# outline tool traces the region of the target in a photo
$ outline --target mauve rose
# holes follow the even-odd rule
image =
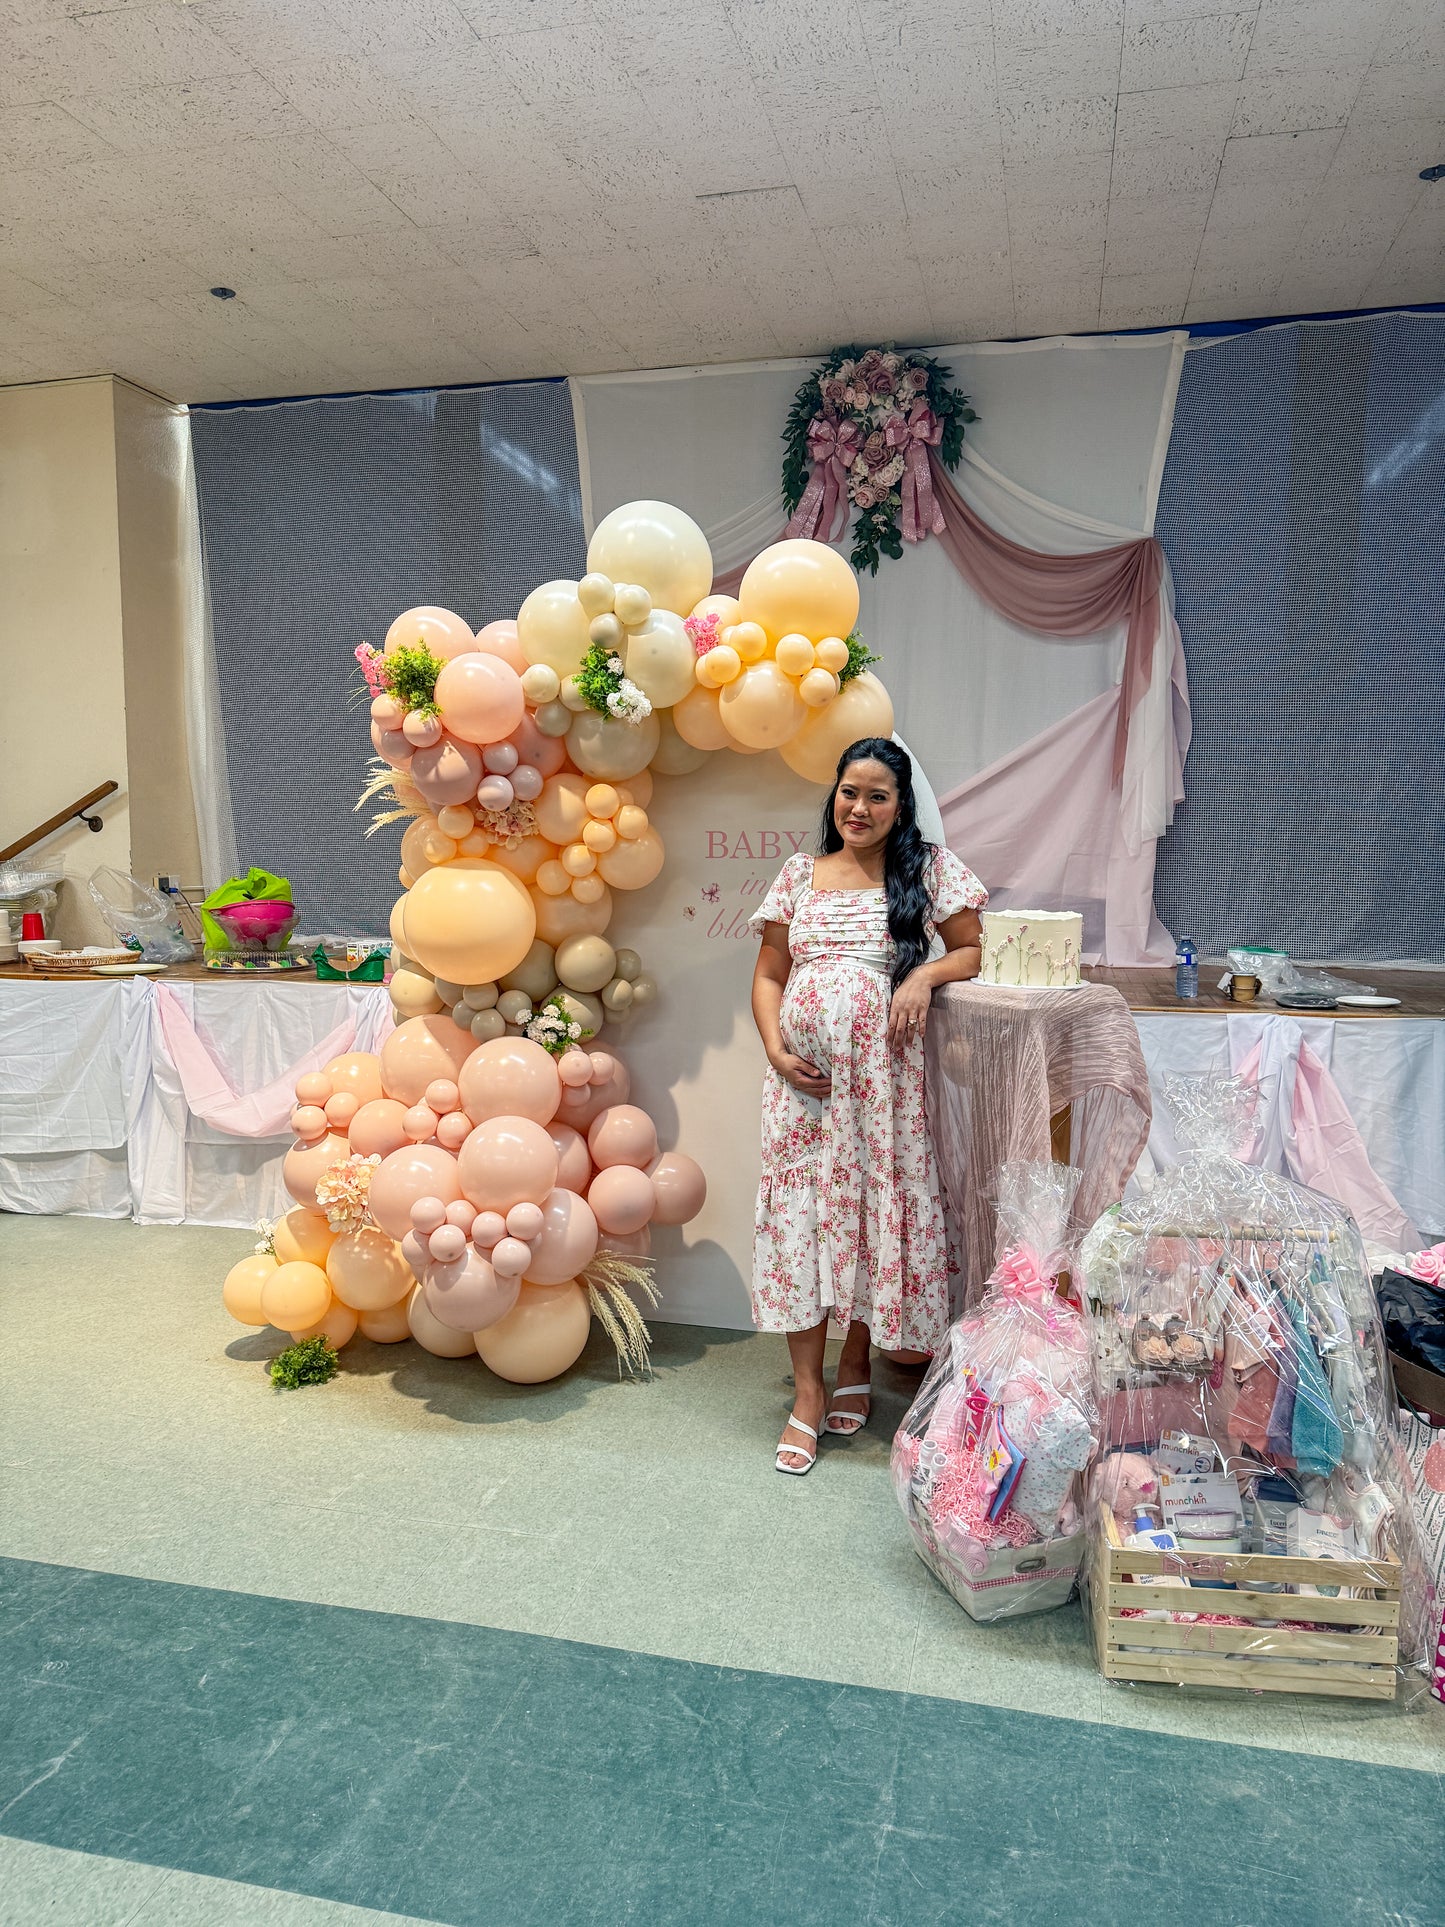
[[[876,367],[882,365],[882,355],[880,350],[875,348],[867,350],[858,365],[862,371],[866,374]]]
[[[821,392],[824,402],[837,406],[843,402],[846,394],[846,383],[836,377],[829,377],[821,383]]]
[[[883,365],[896,375],[902,366],[902,359],[896,352],[885,352],[881,357]]]
[[[850,490],[851,499],[858,508],[867,510],[874,507],[881,498],[879,493],[870,483],[861,483],[853,486]]]
[[[862,453],[870,468],[886,460],[886,440],[881,430],[875,430],[866,437],[862,447]]]
[[[915,367],[908,370],[905,377],[905,385],[911,393],[922,393],[926,391],[928,383],[928,375],[925,369]]]
[[[896,384],[894,375],[881,365],[869,372],[867,379],[868,388],[871,394],[879,396],[891,395],[894,391]]]

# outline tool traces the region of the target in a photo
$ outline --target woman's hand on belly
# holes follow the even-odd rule
[[[829,1097],[831,1090],[831,1077],[808,1059],[786,1050],[769,1054],[769,1060],[774,1070],[793,1088],[808,1097],[819,1099]]]

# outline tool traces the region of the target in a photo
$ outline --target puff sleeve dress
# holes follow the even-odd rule
[[[949,1318],[947,1241],[938,1177],[927,1125],[922,1035],[894,1048],[887,1036],[893,957],[884,890],[815,891],[812,858],[803,853],[790,858],[750,923],[760,933],[769,921],[787,925],[792,968],[780,1007],[784,1047],[831,1073],[831,1096],[821,1101],[798,1092],[770,1067],[764,1086],[761,1179],[756,1206],[752,1290],[753,1316],[759,1330],[785,1332],[809,1329],[828,1316],[840,1327],[861,1318],[881,1347],[932,1350],[942,1340]],[[930,869],[930,929],[965,908],[984,906],[988,892],[953,852],[937,849]]]

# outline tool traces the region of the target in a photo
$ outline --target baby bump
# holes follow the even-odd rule
[[[859,963],[837,960],[795,966],[788,981],[779,1018],[784,1048],[827,1070],[847,1048],[854,1032],[879,1032],[885,1027],[889,1001],[889,984],[881,973]]]

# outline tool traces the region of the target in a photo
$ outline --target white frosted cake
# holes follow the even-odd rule
[[[1072,911],[1023,910],[982,912],[982,961],[978,981],[994,985],[1040,988],[1069,988],[1081,982],[1082,914]]]

